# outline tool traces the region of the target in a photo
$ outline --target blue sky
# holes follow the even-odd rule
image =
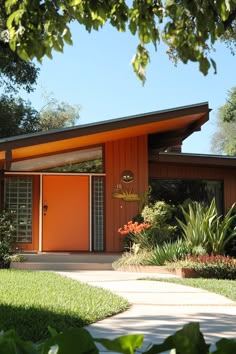
[[[217,110],[226,100],[227,91],[236,85],[236,75],[234,70],[236,59],[223,44],[216,45],[216,51],[211,55],[217,63],[218,73],[214,74],[212,69],[206,78],[198,70],[198,64],[192,63],[186,65],[179,63],[176,68],[165,53],[165,48],[161,45],[156,53],[151,45],[149,48],[151,53],[151,62],[147,71],[147,80],[144,87],[134,74],[130,63],[139,40],[127,33],[119,33],[109,26],[99,31],[89,34],[77,26],[73,26],[73,46],[66,46],[63,54],[54,52],[53,60],[45,58],[42,63],[36,91],[28,95],[24,94],[24,98],[30,100],[35,108],[40,109],[44,104],[43,95],[52,93],[56,99],[73,104],[79,104],[81,108],[79,124],[84,124],[109,119],[193,104],[207,101],[212,109],[209,123],[205,124],[201,132],[195,133],[184,142],[183,151],[195,153],[210,153],[210,141],[215,128]]]

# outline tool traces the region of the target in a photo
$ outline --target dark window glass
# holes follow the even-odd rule
[[[93,239],[93,251],[103,251],[104,249],[104,177],[98,176],[94,176],[92,179],[92,217]]]
[[[151,201],[162,200],[176,205],[181,204],[187,200],[190,200],[205,203],[203,204],[209,205],[214,197],[215,198],[218,211],[221,215],[223,212],[223,181],[219,180],[194,180],[172,179],[160,179],[152,178],[149,182],[152,189],[151,194]]]

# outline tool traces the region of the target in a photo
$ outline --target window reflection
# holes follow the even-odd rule
[[[219,180],[194,180],[172,179],[161,179],[152,178],[150,181],[150,185],[152,189],[151,196],[151,201],[162,200],[169,202],[175,205],[181,204],[187,200],[201,202],[209,206],[213,198],[215,198],[218,211],[221,215],[223,212],[223,181]]]
[[[93,173],[103,173],[103,168],[102,147],[100,146],[98,147],[93,147],[86,149],[67,152],[45,156],[14,162],[12,163],[11,167],[11,171],[23,171],[52,172],[62,172]]]

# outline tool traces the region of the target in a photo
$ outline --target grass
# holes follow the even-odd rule
[[[222,295],[234,301],[236,301],[236,281],[232,280],[218,279],[190,278],[179,278],[181,279],[175,278],[152,278],[148,277],[150,278],[145,278],[145,280],[152,280],[173,283],[188,286],[199,288],[218,294]]]
[[[35,341],[48,337],[48,325],[61,331],[71,327],[81,327],[95,322],[117,313],[121,312],[129,307],[128,301],[106,290],[97,287],[93,287],[83,283],[63,277],[57,274],[48,272],[18,271],[16,270],[0,270],[0,330],[13,328],[25,339],[29,339]]]

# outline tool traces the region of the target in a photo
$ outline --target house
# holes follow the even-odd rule
[[[181,153],[182,141],[199,129],[208,120],[210,110],[207,103],[193,105],[79,126],[19,136],[0,140],[1,198],[2,206],[15,210],[17,229],[17,242],[24,251],[90,251],[119,252],[121,248],[121,240],[117,230],[138,213],[142,203],[142,198],[152,185],[152,198],[166,198],[172,201],[176,194],[179,198],[187,198],[193,195],[202,199],[216,197],[218,206],[222,210],[231,206],[236,200],[236,159],[226,157],[185,154]]]

